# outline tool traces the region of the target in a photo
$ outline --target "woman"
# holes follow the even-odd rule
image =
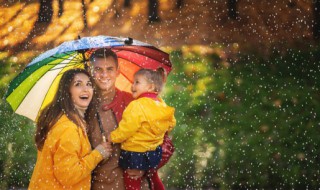
[[[37,161],[34,170],[28,189],[90,189],[91,177],[91,173],[98,163],[111,155],[112,150],[111,143],[101,143],[92,151],[87,135],[87,127],[85,119],[85,113],[88,107],[93,107],[91,100],[93,96],[93,81],[89,74],[84,70],[80,69],[73,69],[65,72],[60,81],[57,93],[54,99],[41,113],[38,119],[35,140],[38,151]]]

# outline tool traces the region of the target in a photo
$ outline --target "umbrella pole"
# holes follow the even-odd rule
[[[80,54],[81,53],[83,57],[84,67],[84,69],[88,71],[88,66],[85,56],[84,51],[79,50]],[[78,39],[80,40],[81,39],[80,35],[78,35]]]
[[[84,69],[88,71],[88,65],[86,60],[85,57],[84,51],[81,52],[81,53],[83,57],[84,65]]]

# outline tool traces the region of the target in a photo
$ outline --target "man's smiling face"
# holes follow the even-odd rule
[[[93,73],[92,73],[96,84],[100,91],[105,92],[107,92],[114,89],[117,76],[119,75],[119,71],[117,67],[116,63],[113,57],[108,57],[106,58],[98,58],[92,63],[93,65]]]

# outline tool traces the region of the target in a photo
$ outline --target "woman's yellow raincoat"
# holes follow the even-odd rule
[[[41,151],[38,151],[37,160],[35,167],[29,186],[29,190],[38,189],[44,190],[47,189],[90,189],[91,177],[91,172],[103,158],[101,154],[96,150],[92,151],[90,143],[87,136],[84,131],[65,116],[64,114],[52,128],[48,134],[47,138]]]

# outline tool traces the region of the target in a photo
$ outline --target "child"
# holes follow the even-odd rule
[[[152,169],[156,169],[161,159],[162,151],[160,146],[163,142],[163,138],[166,132],[172,130],[176,123],[174,115],[174,108],[167,106],[164,101],[160,98],[158,96],[162,89],[165,78],[165,72],[163,68],[160,68],[155,71],[148,69],[142,69],[135,73],[133,84],[131,89],[132,95],[135,100],[130,103],[124,112],[118,128],[109,135],[108,140],[115,143],[121,143],[121,153],[119,163],[120,167],[124,169],[124,180],[126,189],[140,189],[141,183],[141,177],[139,176],[135,179],[131,179],[127,173],[143,173],[148,170]],[[151,176],[151,180],[158,189],[164,189],[162,183],[156,174],[155,178]]]

